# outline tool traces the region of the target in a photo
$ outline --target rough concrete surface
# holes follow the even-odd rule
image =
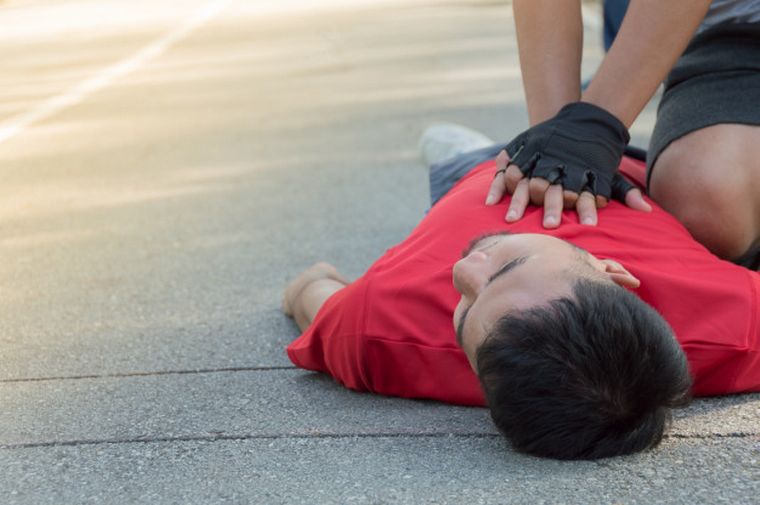
[[[282,290],[287,281],[315,260],[327,259],[352,276],[360,275],[372,260],[407,234],[425,212],[428,187],[415,147],[419,133],[431,122],[455,120],[503,140],[523,130],[526,120],[510,7],[502,1],[282,0],[129,0],[6,0],[0,6],[0,250],[0,504],[205,503],[756,503],[760,487],[760,396],[749,395],[699,401],[677,413],[669,436],[657,451],[596,462],[563,463],[522,456],[509,450],[493,429],[485,410],[352,393],[320,375],[293,369],[283,348],[298,332],[278,308]],[[583,74],[590,75],[602,57],[597,23],[589,22]],[[634,143],[645,146],[655,107],[651,104],[633,128]]]

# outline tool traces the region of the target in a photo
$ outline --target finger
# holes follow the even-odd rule
[[[579,197],[576,203],[576,209],[580,222],[584,225],[595,226],[597,223],[597,200],[591,192],[584,191]]]
[[[529,183],[528,179],[523,179],[518,184],[513,193],[509,208],[505,218],[507,222],[514,222],[522,218],[525,210],[530,202],[529,187]]]
[[[530,200],[532,204],[539,205],[543,205],[544,197],[545,193],[550,186],[549,182],[545,179],[539,177],[535,177],[530,179],[529,186]]]
[[[602,208],[606,207],[609,201],[606,197],[599,195],[597,195],[595,201],[596,199],[596,207],[598,208]]]
[[[514,193],[515,189],[520,181],[524,179],[524,175],[520,169],[517,165],[512,164],[507,167],[505,173],[505,182],[507,190],[510,194]]]
[[[561,221],[561,215],[563,207],[563,190],[561,185],[557,184],[554,184],[549,186],[544,195],[544,211],[543,224],[544,228],[555,228],[559,226]]]
[[[502,149],[497,156],[495,160],[497,165],[497,169],[506,168],[507,164],[510,160],[511,159],[509,155],[506,150],[507,149]]]
[[[571,209],[575,208],[579,195],[577,192],[566,190],[563,191],[564,209]]]
[[[493,205],[499,202],[503,197],[505,193],[504,172],[506,169],[510,158],[506,151],[507,150],[501,150],[495,159],[496,169],[496,174],[490,185],[485,204],[488,205]]]
[[[633,209],[645,212],[651,212],[652,208],[650,204],[645,200],[642,193],[637,187],[628,191],[625,196],[625,202],[627,206]]]
[[[497,173],[491,183],[487,196],[485,203],[487,205],[493,205],[499,202],[503,197],[506,191],[504,180],[504,172],[501,173]]]

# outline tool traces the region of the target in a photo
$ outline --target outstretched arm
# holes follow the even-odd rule
[[[328,298],[351,282],[337,271],[335,267],[325,262],[320,262],[313,265],[300,274],[289,284],[284,293],[282,305],[283,312],[294,319],[299,328],[303,332],[309,327],[319,310]]]
[[[581,99],[603,108],[613,114],[629,128],[685,49],[710,6],[712,0],[631,0],[621,28],[596,75]]]
[[[550,119],[566,104],[578,101],[580,97],[580,71],[583,40],[583,27],[580,0],[515,0],[513,6],[521,70],[529,117],[529,121],[531,126]]]
[[[559,227],[562,208],[576,208],[582,223],[597,224],[596,208],[606,205],[607,199],[612,196],[639,210],[650,210],[639,191],[630,187],[616,171],[628,137],[628,129],[685,48],[710,5],[710,0],[632,0],[619,34],[587,91],[580,98],[578,77],[582,39],[582,24],[580,20],[580,1],[542,0],[514,0],[514,8],[523,77],[532,128],[521,134],[507,146],[507,151],[497,159],[497,174],[491,185],[486,204],[497,204],[507,192],[514,195],[506,219],[511,222],[520,219],[528,203],[544,206],[544,227]]]
[[[515,0],[513,4],[521,68],[531,126],[551,118],[565,105],[580,99],[603,108],[614,115],[629,127],[655,92],[687,45],[709,8],[712,0],[631,0],[619,33],[586,92],[580,97],[580,69],[583,41],[583,29],[580,0]]]

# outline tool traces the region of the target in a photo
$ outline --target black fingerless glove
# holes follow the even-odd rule
[[[506,149],[511,159],[510,164],[516,164],[526,177],[541,177],[553,184],[561,184],[564,189],[577,192],[588,191],[593,194],[624,201],[626,192],[633,187],[617,172],[625,147],[631,138],[624,124],[613,115],[602,108],[586,102],[576,102],[564,106],[554,117],[527,130],[519,135],[507,145]]]

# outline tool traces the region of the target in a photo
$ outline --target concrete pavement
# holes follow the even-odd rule
[[[493,430],[485,411],[351,393],[320,375],[293,369],[283,351],[298,331],[278,310],[285,282],[314,261],[325,258],[355,277],[388,247],[403,238],[425,212],[427,176],[415,153],[417,136],[430,121],[455,120],[502,139],[521,131],[526,122],[510,10],[503,2],[358,0],[325,2],[82,0],[62,2],[9,0],[0,4],[0,76],[0,245],[0,503],[690,503],[756,503],[760,485],[760,395],[699,401],[677,414],[671,434],[655,452],[597,462],[561,463],[512,454]],[[591,26],[583,70],[589,75],[602,56]],[[634,128],[634,141],[644,146],[653,115],[651,106]]]

